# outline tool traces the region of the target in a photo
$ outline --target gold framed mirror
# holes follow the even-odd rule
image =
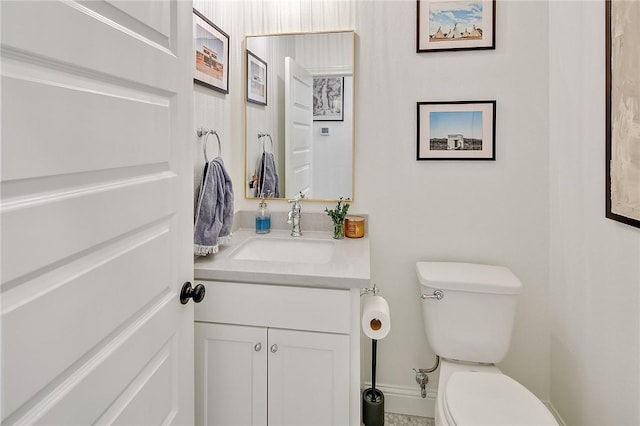
[[[269,198],[290,199],[302,192],[308,200],[335,200],[341,197],[354,199],[354,76],[355,31],[349,30],[339,31],[256,35],[245,37],[245,98],[245,198],[258,198],[262,193]]]

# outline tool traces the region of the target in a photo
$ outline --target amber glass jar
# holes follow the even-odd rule
[[[360,216],[353,216],[349,215],[345,217],[345,222],[344,226],[345,230],[345,236],[349,238],[360,238],[364,236],[364,232],[365,224],[364,218]]]

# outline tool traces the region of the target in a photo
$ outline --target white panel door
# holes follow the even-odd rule
[[[349,336],[347,335],[275,329],[269,329],[269,349],[268,396],[269,400],[268,423],[274,425],[304,426],[309,425],[349,425],[349,384],[350,378],[349,361]]]
[[[1,424],[87,425],[92,424],[193,424],[193,303],[181,306],[178,295],[183,282],[192,279],[192,241],[191,90],[191,2],[164,0],[152,1],[0,1],[2,78],[1,225]]]
[[[285,189],[287,198],[294,198],[300,191],[308,198],[313,197],[312,185],[313,135],[313,77],[309,72],[299,65],[291,57],[285,57],[285,64]]]
[[[197,322],[195,326],[196,404],[196,425],[225,426],[254,426],[267,424],[267,328]]]

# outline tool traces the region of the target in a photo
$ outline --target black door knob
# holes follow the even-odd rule
[[[205,293],[205,288],[203,284],[198,284],[194,287],[192,287],[190,282],[185,282],[181,290],[180,297],[180,302],[185,305],[191,297],[195,303],[199,303],[204,299]]]

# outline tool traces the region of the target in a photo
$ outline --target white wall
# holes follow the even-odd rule
[[[640,230],[605,218],[605,109],[604,2],[576,2],[553,2],[550,7],[550,82],[551,274],[551,400],[568,425],[640,425]]]
[[[195,6],[232,36],[231,95],[221,96],[196,89],[195,120],[213,121],[223,130],[228,141],[222,152],[240,189],[244,178],[242,128],[243,107],[241,41],[244,34],[308,30],[353,29],[357,30],[355,84],[356,147],[355,158],[355,200],[351,211],[369,213],[372,277],[390,304],[394,324],[390,336],[378,344],[378,382],[418,391],[411,368],[432,366],[433,354],[427,344],[422,323],[414,265],[417,260],[440,259],[494,263],[509,266],[526,284],[520,302],[511,352],[500,367],[546,400],[549,396],[549,208],[548,3],[541,1],[497,2],[497,50],[415,54],[415,1],[267,1],[218,1]],[[416,102],[432,100],[497,100],[497,162],[416,162]],[[238,190],[235,208],[254,210],[257,202],[244,200]],[[302,211],[322,211],[328,203],[304,202]],[[284,211],[289,207],[282,202],[270,202],[270,209]],[[368,340],[363,342],[365,353],[370,352]]]
[[[492,263],[509,266],[524,283],[510,353],[500,367],[545,400],[549,397],[548,258],[548,122],[547,3],[535,2],[497,2],[496,51],[415,53],[415,2],[359,2],[356,29],[359,35],[356,99],[356,210],[368,211],[372,258],[372,276],[390,303],[394,323],[390,337],[379,344],[379,382],[415,387],[412,367],[432,366],[433,356],[424,336],[414,264],[418,260],[451,260]],[[497,161],[490,162],[416,162],[416,102],[431,100],[472,100],[497,99]]]

